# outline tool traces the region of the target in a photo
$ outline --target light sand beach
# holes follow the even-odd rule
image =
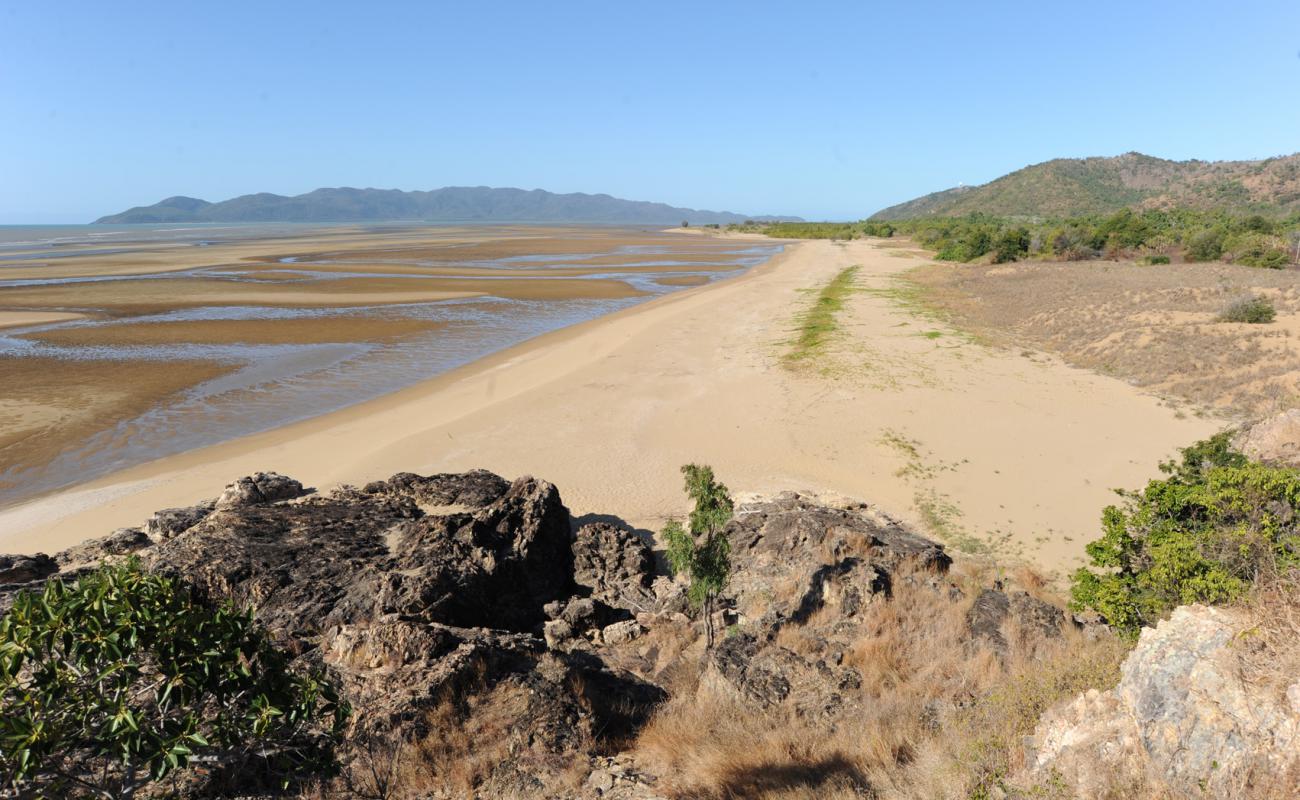
[[[894,277],[920,262],[868,240],[798,242],[774,259],[734,279],[681,292],[547,335],[400,392],[297,424],[143,465],[0,512],[0,552],[55,551],[78,541],[142,522],[155,510],[213,497],[234,477],[274,469],[320,488],[384,478],[399,470],[426,473],[483,467],[511,477],[531,473],[556,483],[575,515],[618,515],[633,526],[653,530],[686,508],[677,467],[689,461],[709,463],[736,492],[811,490],[869,501],[967,550],[995,549],[1055,570],[1072,566],[1098,532],[1100,509],[1115,499],[1111,488],[1139,486],[1177,449],[1220,428],[1221,422],[1179,415],[1158,398],[1115,379],[1070,367],[1051,357],[986,347],[900,304],[889,292]],[[797,314],[815,291],[851,264],[862,266],[842,315],[842,331],[816,363],[792,370],[782,363]]]

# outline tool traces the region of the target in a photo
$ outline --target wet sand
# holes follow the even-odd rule
[[[659,231],[589,226],[413,226],[275,228],[236,226],[191,231],[182,240],[150,240],[150,230],[115,232],[111,241],[0,248],[0,402],[14,422],[9,449],[0,451],[0,473],[12,478],[0,487],[0,504],[8,504],[117,468],[312,416],[393,391],[546,331],[625,307],[648,297],[736,273],[766,257],[774,245],[713,241]],[[45,404],[56,421],[68,403],[97,410],[71,424],[46,424],[38,412]],[[133,385],[111,386],[111,364],[122,364]],[[31,380],[39,365],[51,365],[49,381]],[[227,378],[196,393],[188,390],[217,375]],[[690,278],[684,282],[658,282],[660,276]],[[90,403],[101,394],[121,402]]]
[[[69,321],[84,318],[82,314],[62,312],[36,312],[0,311],[0,329],[6,328],[27,327],[52,323]]]
[[[25,337],[64,346],[108,345],[119,346],[187,344],[316,344],[382,340],[437,330],[444,326],[427,320],[335,316],[327,319],[311,318],[269,320],[205,320],[172,322],[124,323],[93,327],[70,327],[32,334]]]
[[[902,304],[890,292],[898,275],[918,263],[867,241],[844,243],[796,242],[787,252],[735,279],[682,291],[530,341],[408,389],[322,417],[132,468],[65,492],[0,512],[0,552],[50,551],[145,520],[154,510],[214,497],[228,481],[259,470],[277,470],[319,487],[362,483],[403,470],[426,473],[484,467],[508,476],[534,474],[557,483],[574,514],[615,514],[648,531],[687,510],[677,467],[691,460],[710,464],[736,492],[806,490],[868,500],[949,542],[955,549],[1016,554],[1047,568],[1066,570],[1080,561],[1084,543],[1098,535],[1100,509],[1114,500],[1111,487],[1134,487],[1157,474],[1157,462],[1221,426],[1210,419],[1182,418],[1155,398],[1124,382],[1068,366],[1056,359],[982,345]],[[844,305],[841,330],[814,368],[793,370],[783,364],[797,315],[814,291],[850,265],[860,265],[860,288]],[[754,242],[744,237],[719,237],[732,243]]]
[[[164,366],[152,361],[111,361],[85,362],[38,358],[0,358],[0,373],[6,380],[0,402],[0,488],[7,487],[23,471],[52,461],[56,456],[99,431],[111,430],[114,426],[159,405],[168,398],[205,381],[232,372],[233,366],[207,361],[172,362]]]

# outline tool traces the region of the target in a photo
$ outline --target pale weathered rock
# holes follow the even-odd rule
[[[603,628],[601,632],[601,640],[605,645],[615,646],[632,641],[644,633],[644,628],[635,620],[627,620],[611,624]]]
[[[144,532],[153,539],[160,540],[168,539],[191,528],[200,522],[212,512],[216,504],[213,500],[192,506],[166,509],[155,512],[145,524]]]
[[[1103,797],[1140,787],[1162,787],[1180,796],[1229,796],[1248,780],[1290,775],[1292,781],[1300,764],[1300,708],[1271,696],[1269,692],[1242,679],[1232,644],[1240,624],[1231,612],[1200,606],[1177,608],[1169,619],[1142,632],[1138,645],[1124,662],[1120,683],[1112,692],[1090,692],[1043,715],[1032,741],[1031,769],[1041,781],[1055,774],[1081,798]],[[1275,796],[1300,796],[1300,783]]]
[[[229,508],[268,503],[297,498],[311,492],[298,481],[273,472],[259,474],[241,478],[226,487],[214,504],[219,508]]]
[[[1253,459],[1280,466],[1300,467],[1300,409],[1291,409],[1245,427],[1234,437],[1233,444],[1236,449]]]
[[[152,542],[151,538],[139,528],[124,528],[116,531],[108,536],[82,543],[56,554],[55,559],[62,569],[77,565],[88,565],[97,563],[107,557],[128,555],[149,546]]]

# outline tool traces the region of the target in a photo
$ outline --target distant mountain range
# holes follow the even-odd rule
[[[252,194],[214,203],[192,197],[174,196],[150,206],[137,207],[95,220],[99,224],[200,222],[370,222],[393,221],[470,222],[578,222],[676,225],[685,220],[693,224],[728,223],[746,221],[801,221],[798,217],[756,216],[674,207],[661,203],[625,200],[602,194],[557,194],[545,191],[481,187],[449,187],[428,191],[413,191],[343,188],[323,188],[292,197],[266,193]]]
[[[1132,152],[1120,156],[1054,160],[1029,166],[979,186],[964,186],[933,193],[877,212],[872,219],[897,220],[929,216],[959,216],[974,212],[1005,216],[1049,217],[1112,213],[1126,207],[1137,209],[1184,207],[1214,209],[1279,216],[1300,211],[1300,154],[1255,161],[1171,161]]]

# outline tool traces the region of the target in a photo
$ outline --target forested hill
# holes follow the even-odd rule
[[[480,187],[449,187],[428,191],[411,191],[344,188],[324,188],[293,197],[266,193],[246,195],[215,203],[182,195],[100,218],[97,223],[246,222],[370,222],[412,220],[443,222],[472,221],[584,222],[676,225],[685,220],[693,224],[728,223],[750,220],[799,220],[795,217],[755,216],[675,207],[661,203],[624,200],[604,194],[557,194],[541,190]]]
[[[1000,216],[1062,217],[1112,213],[1123,208],[1143,209],[1185,207],[1280,216],[1300,211],[1300,154],[1255,161],[1170,161],[1134,152],[1119,156],[1054,160],[1029,166],[979,186],[959,187],[934,193],[878,211],[872,218],[879,220],[900,220],[931,216],[961,216],[976,212]]]

